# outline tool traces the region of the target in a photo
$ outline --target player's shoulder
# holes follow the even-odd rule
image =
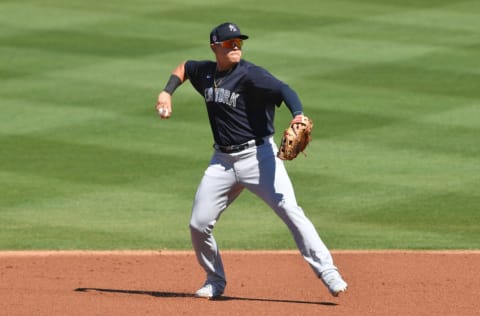
[[[187,60],[186,63],[199,64],[199,65],[210,64],[215,64],[215,62],[211,60]]]
[[[241,63],[242,67],[245,71],[246,72],[248,77],[268,76],[272,76],[270,72],[265,68],[261,66],[255,64],[246,60],[242,60]]]
[[[187,60],[185,63],[186,68],[187,67],[200,68],[210,68],[215,66],[215,62],[208,60]]]
[[[185,63],[185,70],[187,77],[191,80],[195,78],[201,78],[206,74],[213,72],[215,68],[216,67],[214,62],[207,60],[187,60]]]
[[[243,58],[240,62],[240,66],[246,70],[253,70],[258,69],[263,67],[258,66],[255,64],[251,62],[244,59]]]

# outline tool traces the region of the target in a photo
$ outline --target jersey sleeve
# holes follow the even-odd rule
[[[284,100],[282,90],[285,88],[286,84],[272,75],[272,74],[265,69],[261,67],[252,65],[250,70],[248,71],[248,75],[247,80],[256,95],[263,96],[270,103],[280,106]]]
[[[206,82],[205,81],[205,72],[207,67],[209,63],[206,61],[200,61],[188,60],[185,64],[185,75],[190,81],[193,87],[195,88],[197,92],[203,95],[203,90],[204,92]]]
[[[198,68],[199,62],[190,60],[187,60],[185,64],[185,73],[188,79],[191,80],[193,79],[191,78],[195,78],[198,73]]]

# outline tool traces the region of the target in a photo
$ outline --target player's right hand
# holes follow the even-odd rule
[[[168,119],[171,115],[172,111],[171,102],[171,96],[168,92],[163,91],[159,94],[156,106],[156,110],[158,115],[163,119]]]

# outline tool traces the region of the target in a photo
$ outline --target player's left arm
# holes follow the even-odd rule
[[[293,117],[289,127],[284,131],[277,156],[283,160],[293,160],[299,153],[304,151],[311,140],[311,134],[313,126],[312,120],[303,114],[303,107],[298,96],[288,85],[284,85],[281,90],[282,95],[285,103],[291,112]]]
[[[293,129],[296,135],[299,129],[306,129],[306,136],[302,136],[300,143],[303,143],[300,147],[304,148],[299,151],[303,151],[308,144],[311,140],[311,132],[313,127],[313,123],[311,119],[303,114],[303,107],[297,93],[291,88],[288,85],[284,84],[281,89],[281,93],[283,97],[285,103],[291,112],[293,117],[292,121],[290,123],[290,128],[294,128]]]
[[[303,116],[303,106],[297,93],[291,88],[288,85],[284,84],[281,89],[280,91],[282,95],[284,102],[290,111],[294,119],[292,122],[296,120],[301,121]]]

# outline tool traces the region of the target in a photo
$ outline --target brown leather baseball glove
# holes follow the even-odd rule
[[[292,160],[297,157],[298,154],[304,151],[311,140],[311,134],[313,126],[313,121],[307,117],[303,115],[297,115],[291,122],[289,127],[285,130],[280,144],[279,151],[277,155],[280,159],[285,160]]]

